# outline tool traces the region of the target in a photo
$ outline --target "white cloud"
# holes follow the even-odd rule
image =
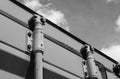
[[[120,17],[119,15],[116,21],[116,25],[118,26],[115,27],[115,31],[120,32]]]
[[[66,19],[65,18],[64,14],[62,12],[52,8],[52,10],[50,6],[53,4],[51,3],[47,3],[49,4],[44,5],[39,2],[42,0],[25,0],[24,3],[25,5],[38,13],[42,15],[54,23],[65,29],[65,30],[70,31],[70,29],[68,28],[70,28]]]
[[[120,3],[120,0],[107,0],[107,3],[113,2],[116,3]]]
[[[26,0],[25,3],[25,5],[35,11],[39,9],[39,8],[43,6],[44,5],[40,4],[38,0],[34,0],[30,1],[31,0]]]
[[[112,1],[113,0],[107,0],[108,3]]]
[[[113,46],[106,47],[101,49],[101,51],[105,53],[107,55],[111,57],[117,61],[120,61],[120,45],[111,45]]]

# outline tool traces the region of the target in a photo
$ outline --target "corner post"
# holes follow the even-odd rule
[[[83,63],[83,67],[84,75],[85,79],[98,79],[98,74],[97,73],[96,66],[93,54],[94,53],[94,49],[90,46],[89,45],[85,45],[81,48],[80,52],[84,60]]]
[[[43,29],[43,25],[45,25],[45,19],[42,17],[38,15],[33,15],[33,16],[28,22],[29,28],[33,31],[32,40],[32,50],[34,57],[34,79],[43,79],[43,61],[44,47],[44,38],[43,34],[44,36]]]

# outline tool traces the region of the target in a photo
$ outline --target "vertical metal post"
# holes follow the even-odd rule
[[[113,65],[113,71],[118,78],[120,78],[120,63],[115,64],[117,65]]]
[[[101,62],[96,61],[96,65],[98,66],[99,70],[101,73],[102,79],[108,79],[107,72],[107,71],[103,64],[99,63]]]
[[[108,79],[106,69],[104,67],[100,67],[99,69],[101,73],[102,77],[102,79]]]
[[[32,46],[33,55],[35,56],[34,63],[34,79],[43,79],[43,59],[44,47],[44,43],[43,30],[43,26],[45,22],[45,19],[42,17],[38,15],[34,15],[29,21],[29,23],[28,23],[31,30],[33,31],[33,33],[32,37],[33,35]]]
[[[81,47],[81,51],[80,51],[83,58],[85,60],[83,67],[84,66],[83,68],[84,68],[85,72],[86,71],[88,71],[83,73],[85,73],[84,76],[85,74],[85,79],[98,79],[97,71],[96,68],[95,61],[93,55],[94,50],[91,46],[87,45],[84,45],[82,49]],[[85,66],[84,65],[86,65],[86,66],[87,67],[85,71],[85,68]]]

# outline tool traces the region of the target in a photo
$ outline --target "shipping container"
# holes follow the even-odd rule
[[[31,54],[27,49],[27,36],[28,32],[32,32],[29,28],[28,24],[28,20],[36,13],[15,0],[1,0],[0,3],[0,79],[33,79],[33,74],[34,72],[33,67],[34,67],[32,62],[30,62],[31,56],[30,58]],[[76,36],[65,30],[53,23],[48,20],[47,20],[44,26],[43,25],[44,37],[44,44],[45,44],[44,48],[43,71],[43,79],[84,79],[83,64],[82,62],[83,60],[82,56],[80,54],[80,50],[83,45],[87,44],[87,43],[83,41]],[[105,77],[107,76],[107,78],[108,79],[115,79],[118,77],[114,74],[113,69],[113,65],[119,63],[108,56],[101,52],[95,48],[95,51],[94,56],[96,61],[103,66],[106,72],[107,73],[102,75],[102,74],[98,65],[97,67],[98,75],[98,79],[107,79]]]

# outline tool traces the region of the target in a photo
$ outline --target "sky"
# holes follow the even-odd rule
[[[33,0],[24,0],[24,4],[37,12],[43,15],[53,22],[59,25],[76,36],[90,44],[102,51],[114,59],[118,61],[120,61],[120,57],[119,59],[120,53],[120,0]],[[37,3],[38,1],[39,3],[39,4]],[[36,5],[36,6],[34,5],[35,3]]]

